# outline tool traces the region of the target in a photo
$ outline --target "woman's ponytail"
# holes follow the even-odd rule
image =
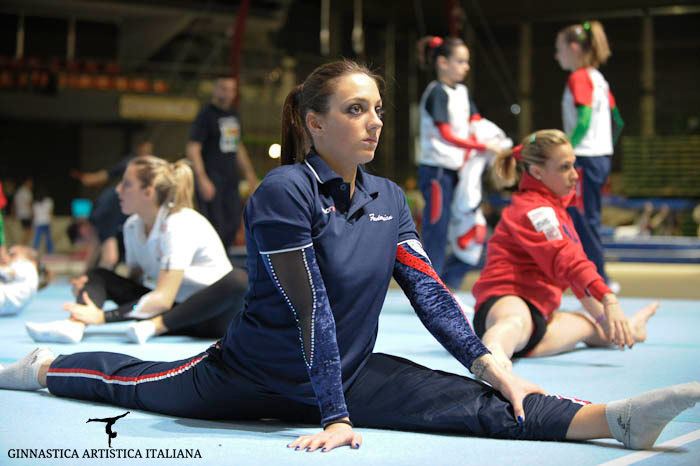
[[[289,165],[295,163],[298,157],[303,157],[308,146],[305,126],[300,111],[300,101],[304,85],[300,84],[295,87],[287,96],[284,103],[282,115],[282,132],[281,165]]]

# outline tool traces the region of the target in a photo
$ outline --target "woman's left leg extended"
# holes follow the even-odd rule
[[[603,347],[610,346],[610,343],[601,327],[595,323],[589,315],[584,313],[555,311],[542,339],[527,355],[533,357],[553,355],[573,350],[578,343],[582,342],[591,347]],[[642,308],[633,316],[629,320],[635,342],[644,342],[647,334],[646,328],[647,322],[655,313],[659,303],[653,302]]]
[[[564,440],[572,419],[584,404],[555,396],[534,394],[526,397],[523,403],[526,415],[522,427],[516,420],[510,403],[490,386],[467,377],[429,369],[399,357],[373,353],[368,362],[346,393],[346,400],[352,421],[359,427],[366,427],[418,431],[462,433],[466,435],[510,439]]]
[[[573,350],[579,342],[583,342],[590,346],[608,346],[609,344],[602,329],[594,323],[592,319],[583,313],[578,313],[557,311],[553,313],[552,318],[548,324],[544,336],[540,342],[528,353],[527,357],[549,356]]]
[[[346,400],[352,421],[359,427],[435,432],[451,432],[492,438],[534,440],[583,440],[612,437],[633,449],[650,448],[668,423],[680,413],[700,402],[700,382],[693,382],[654,390],[629,398],[604,404],[593,404],[573,398],[536,394],[531,394],[524,399],[525,419],[521,426],[515,421],[511,404],[490,386],[466,377],[429,369],[402,358],[381,354],[372,354],[355,381],[346,392]]]

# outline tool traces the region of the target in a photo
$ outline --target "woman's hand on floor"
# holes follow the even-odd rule
[[[337,447],[348,445],[354,449],[358,449],[362,443],[362,438],[361,434],[354,432],[351,426],[343,423],[331,423],[322,431],[312,435],[301,436],[287,446],[296,450],[312,452],[320,448],[322,452],[327,452]]]

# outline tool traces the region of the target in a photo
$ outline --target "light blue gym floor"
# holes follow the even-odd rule
[[[126,409],[54,397],[47,392],[23,392],[0,390],[0,465],[47,464],[140,464],[292,465],[297,464],[362,465],[560,465],[623,464],[700,465],[700,405],[685,412],[666,427],[657,444],[672,441],[681,446],[663,447],[641,454],[622,449],[615,441],[596,441],[584,443],[509,441],[367,429],[357,429],[364,437],[364,445],[357,451],[344,447],[329,453],[295,452],[284,447],[297,436],[317,431],[317,426],[282,424],[278,422],[217,422],[181,419],[134,410],[114,426],[118,436],[112,443],[113,449],[131,449],[132,455],[138,450],[144,459],[21,459],[8,457],[18,449],[66,449],[82,457],[87,450],[108,448],[103,423],[86,423],[86,419],[118,416]],[[547,358],[522,360],[514,364],[517,373],[541,385],[549,392],[599,402],[614,400],[654,388],[700,379],[700,301],[663,300],[657,315],[651,320],[647,342],[627,351],[581,348],[571,353]],[[400,292],[392,290],[387,298],[381,319],[377,351],[404,356],[429,367],[468,374],[426,331]],[[175,360],[196,354],[206,348],[210,342],[182,337],[160,337],[142,346],[127,343],[122,332],[124,324],[117,324],[99,329],[90,329],[80,345],[48,345],[56,354],[96,350],[121,352],[150,360]],[[47,321],[66,317],[60,305],[71,298],[68,284],[64,281],[52,285],[41,292],[19,317],[0,318],[0,364],[7,364],[23,356],[36,346],[24,331],[24,320]],[[188,449],[202,459],[145,459],[150,450]],[[647,301],[627,298],[621,301],[629,315]],[[576,303],[567,297],[563,307],[573,309]],[[474,303],[470,295],[461,294],[466,303]]]

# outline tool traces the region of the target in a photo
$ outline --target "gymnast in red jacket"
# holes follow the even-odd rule
[[[614,345],[624,349],[646,339],[646,322],[656,311],[658,303],[650,303],[630,319],[626,318],[617,300],[584,252],[566,207],[573,201],[578,174],[574,167],[575,157],[572,147],[564,133],[557,130],[541,130],[527,137],[511,151],[498,154],[493,171],[495,181],[502,186],[514,185],[517,175],[521,174],[518,191],[513,195],[512,204],[504,209],[501,219],[488,245],[486,264],[472,291],[476,300],[474,326],[476,333],[504,367],[510,368],[512,357],[552,355],[571,350],[581,341],[590,347]],[[558,312],[563,291],[570,287],[587,312]]]

